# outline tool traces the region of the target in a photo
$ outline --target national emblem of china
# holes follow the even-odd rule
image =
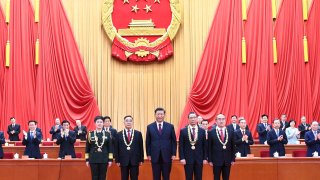
[[[181,21],[181,17],[179,0],[105,0],[102,9],[102,23],[105,31],[112,42],[112,56],[113,56],[123,61],[133,61],[137,62],[160,61],[164,60],[173,55],[172,41],[178,31]]]

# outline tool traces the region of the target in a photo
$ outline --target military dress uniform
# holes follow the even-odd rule
[[[113,149],[112,142],[110,137],[110,133],[103,131],[99,132],[95,131],[89,132],[86,144],[86,152],[85,156],[86,162],[89,162],[91,170],[92,180],[105,180],[108,166],[108,162],[112,162],[113,160]]]

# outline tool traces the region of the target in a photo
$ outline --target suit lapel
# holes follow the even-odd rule
[[[158,136],[160,136],[159,131],[157,125],[157,123],[155,121],[153,124],[154,130]]]

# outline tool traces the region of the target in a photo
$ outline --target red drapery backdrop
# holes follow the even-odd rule
[[[314,85],[316,80],[318,87],[320,76],[316,59],[317,38],[316,18],[319,14],[313,6],[307,28],[310,47],[310,63],[305,63],[303,55],[303,37],[304,23],[302,15],[302,2],[298,0],[283,0],[277,16],[274,30],[271,13],[271,1],[252,0],[249,8],[247,20],[244,24],[244,34],[247,44],[247,64],[241,64],[241,35],[242,31],[241,8],[241,1],[233,0],[221,0],[215,16],[201,60],[183,113],[180,121],[179,128],[183,127],[188,123],[187,116],[191,110],[209,120],[211,126],[215,121],[215,116],[220,113],[226,114],[228,124],[232,114],[246,117],[252,132],[256,135],[256,126],[260,119],[260,114],[267,113],[270,121],[283,113],[287,114],[289,119],[294,118],[299,124],[301,115],[306,115],[308,121],[319,118],[319,91]],[[272,34],[277,38],[278,63],[273,65]]]
[[[17,120],[17,123],[21,124],[22,129],[26,130],[27,126],[27,121],[34,118],[35,96],[35,78],[36,72],[34,64],[35,34],[35,27],[33,11],[29,0],[21,0],[19,1],[11,1],[10,10],[9,35],[10,45],[10,67],[5,67],[3,62],[1,69],[2,68],[3,88],[1,92],[2,96],[1,122],[0,129],[5,131],[7,130],[7,126],[10,122],[9,118],[14,116]],[[6,25],[1,24],[2,27],[6,27]],[[5,58],[1,60],[5,63]],[[4,33],[8,34],[6,30]]]
[[[320,113],[319,107],[320,101],[320,95],[319,91],[320,87],[320,44],[319,46],[320,38],[320,19],[319,21],[320,13],[320,1],[318,0],[314,0],[312,5],[311,6],[309,16],[309,20],[307,21],[306,28],[306,32],[308,40],[309,54],[309,65],[310,69],[311,87],[311,91],[312,107],[313,117],[318,119],[319,121]]]
[[[16,117],[17,123],[21,124],[23,130],[27,130],[27,124],[28,120],[33,119],[37,120],[45,138],[49,137],[49,131],[56,117],[69,120],[72,127],[75,126],[75,120],[80,119],[89,129],[93,129],[93,118],[100,113],[84,66],[69,23],[67,17],[60,0],[55,1],[45,0],[40,0],[40,22],[38,26],[34,21],[34,13],[29,0],[21,0],[17,1],[11,1],[9,26],[11,50],[10,55],[10,67],[5,67],[5,45],[7,38],[7,25],[3,21],[4,15],[1,10],[0,31],[1,63],[0,82],[1,88],[0,99],[1,117],[0,129],[6,131],[10,117]],[[40,65],[35,65],[35,43],[38,36],[40,40]]]
[[[53,1],[51,0],[40,0],[40,22],[39,26],[40,52],[40,63],[38,66],[36,93],[35,117],[40,123],[46,133],[48,134],[49,129],[54,123],[54,118],[58,117],[62,119],[66,119],[71,121],[71,125],[73,128],[76,119],[81,119],[83,125],[87,125],[88,129],[93,129],[93,118],[100,113],[88,78],[86,70],[83,64],[82,58],[80,54],[64,9],[60,0]]]

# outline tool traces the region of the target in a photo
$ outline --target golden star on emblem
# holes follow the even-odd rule
[[[137,4],[134,6],[132,6],[132,10],[130,11],[137,13],[137,12],[139,9],[137,5]]]
[[[152,12],[151,8],[151,4],[150,6],[146,5],[147,6],[143,9],[147,12],[145,13]]]
[[[129,5],[129,0],[123,0],[123,4],[128,3]]]
[[[154,3],[159,3],[160,5],[160,0],[155,0]]]

